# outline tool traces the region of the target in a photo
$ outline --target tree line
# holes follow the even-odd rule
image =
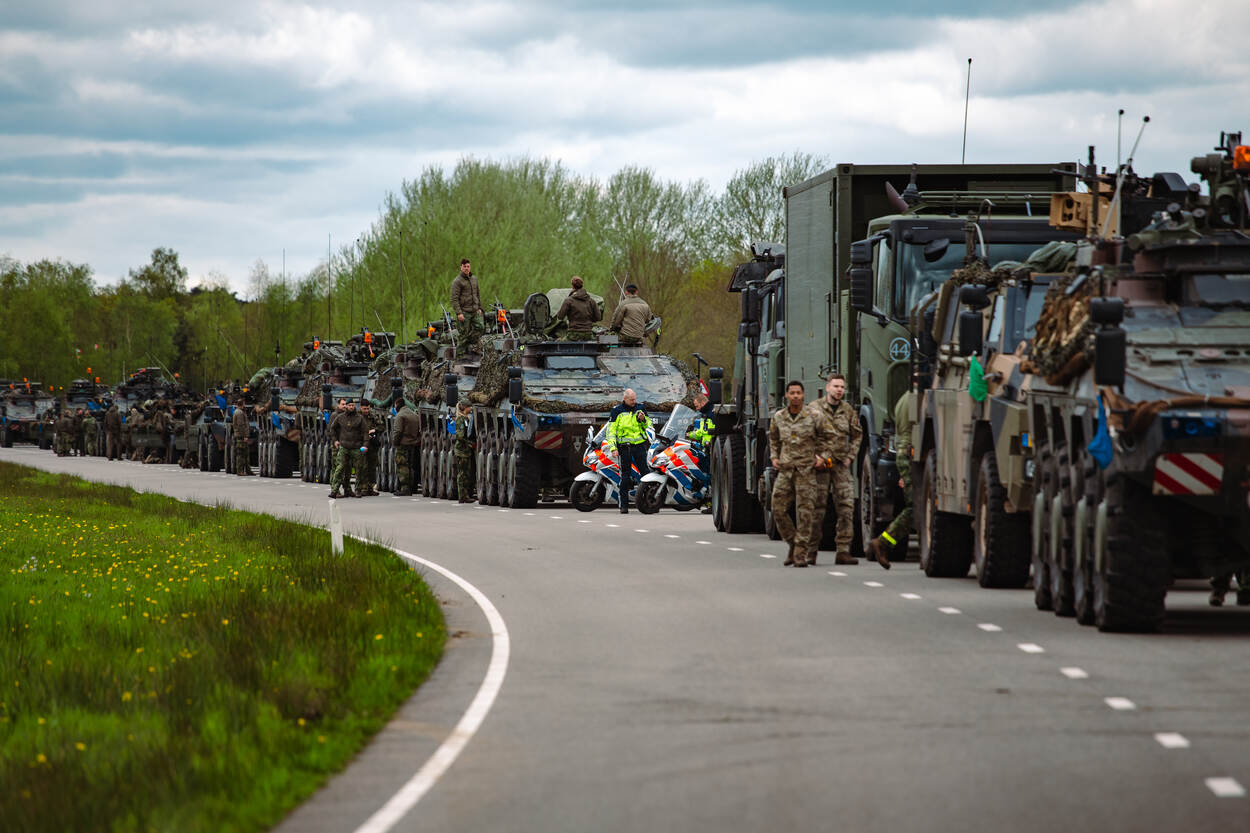
[[[56,387],[85,376],[112,385],[139,367],[159,366],[197,389],[228,379],[247,380],[257,368],[292,358],[311,337],[343,338],[362,329],[392,331],[409,340],[423,335],[427,322],[439,319],[461,256],[472,260],[486,306],[495,300],[517,309],[532,292],[565,286],[575,273],[613,309],[624,284],[633,282],[663,321],[660,349],[685,359],[696,350],[715,364],[732,365],[739,299],[725,291],[734,265],[747,257],[752,240],[785,240],[781,189],[822,171],[828,163],[816,155],[797,153],[760,160],[735,173],[719,193],[702,181],[665,181],[649,169],[627,166],[603,181],[574,173],[556,161],[526,158],[502,161],[463,159],[450,170],[432,166],[387,196],[374,224],[304,276],[275,275],[262,260],[253,265],[242,299],[221,275],[210,275],[190,289],[177,253],[161,247],[116,285],[97,286],[89,265],[49,259],[27,264],[0,258],[0,378],[37,380]]]

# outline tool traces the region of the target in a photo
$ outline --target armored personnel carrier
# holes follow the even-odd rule
[[[47,450],[51,445],[52,436],[48,429],[44,416],[55,408],[55,399],[43,390],[40,383],[24,380],[20,382],[4,382],[0,390],[0,445],[7,448],[16,443],[30,443]]]
[[[257,421],[257,442],[258,474],[263,477],[290,477],[299,466],[301,433],[298,423],[299,412],[296,402],[304,384],[303,374],[298,368],[281,366],[259,370],[248,383],[256,402],[266,408]]]
[[[334,406],[339,398],[359,399],[369,375],[369,362],[351,358],[342,341],[314,340],[305,344],[305,352],[300,358],[288,364],[288,368],[298,372],[304,380],[293,403],[296,408],[295,425],[300,441],[299,464],[301,479],[307,482],[328,483],[333,463],[333,451],[328,429]]]
[[[72,380],[65,390],[61,397],[71,412],[81,408],[90,422],[84,425],[84,430],[91,430],[96,432],[98,438],[103,439],[103,418],[112,394],[106,386],[99,384],[98,380],[80,378]],[[104,442],[96,442],[96,456],[106,456],[106,450]]]

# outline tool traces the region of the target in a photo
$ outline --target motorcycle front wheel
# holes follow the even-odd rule
[[[593,511],[603,505],[605,497],[605,490],[603,484],[590,481],[576,481],[570,492],[570,501],[577,511],[588,512]]]
[[[642,483],[636,493],[635,500],[637,509],[644,514],[656,514],[664,504],[667,490],[664,485],[652,482]]]

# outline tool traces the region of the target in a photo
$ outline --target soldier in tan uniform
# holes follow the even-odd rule
[[[826,487],[820,491],[820,503],[814,515],[816,526],[812,534],[812,541],[818,546],[825,510],[824,500],[831,492],[837,513],[836,542],[836,564],[856,564],[859,560],[850,553],[854,532],[855,479],[852,472],[853,463],[858,453],[862,437],[862,430],[854,407],[844,399],[846,388],[845,376],[834,372],[827,379],[824,396],[809,406],[824,424],[827,443],[820,452],[825,461],[820,473]],[[883,556],[877,560],[886,570],[890,567],[889,559]],[[814,546],[809,560],[813,561],[816,550]]]
[[[801,381],[789,381],[785,392],[787,407],[778,410],[771,418],[769,432],[771,463],[778,473],[773,487],[771,506],[775,524],[782,538],[789,546],[789,553],[784,565],[807,567],[809,553],[814,555],[816,543],[811,540],[812,531],[819,526],[819,516],[813,521],[817,501],[823,508],[825,487],[818,482],[817,466],[824,464],[818,450],[828,445],[827,428],[816,412],[804,406],[805,392]],[[793,502],[795,509],[795,522],[791,522],[787,511]]]

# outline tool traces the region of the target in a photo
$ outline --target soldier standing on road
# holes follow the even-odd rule
[[[457,413],[454,424],[455,433],[453,445],[453,456],[456,475],[458,499],[460,503],[472,502],[474,471],[474,442],[472,434],[471,406],[467,400],[462,400],[457,405]]]
[[[366,437],[361,470],[357,482],[357,495],[363,497],[379,495],[376,485],[377,465],[380,444],[380,438],[385,429],[384,416],[373,409],[370,400],[362,399],[360,409],[366,425]]]
[[[359,491],[363,462],[362,448],[366,442],[367,426],[363,416],[356,409],[354,401],[348,400],[345,404],[345,409],[334,417],[330,424],[330,433],[335,449],[335,461],[331,476],[331,487],[330,498],[361,496]],[[353,495],[352,486],[352,474],[354,470],[357,478],[357,491]],[[346,480],[346,489],[340,492]]]
[[[111,404],[105,415],[104,422],[107,456],[110,461],[117,460],[121,450],[122,419],[116,404]]]
[[[1236,577],[1238,588],[1236,595],[1236,605],[1241,606],[1250,606],[1250,570],[1241,570],[1234,572],[1226,573],[1213,577],[1210,581],[1212,591],[1208,601],[1211,606],[1218,607],[1223,605],[1225,596],[1231,588],[1232,578]]]
[[[624,287],[625,296],[619,303],[614,313],[610,330],[619,333],[619,342],[623,345],[642,345],[646,327],[653,315],[648,304],[637,295],[638,289],[636,285],[631,283]]]
[[[621,480],[618,498],[620,514],[628,514],[629,493],[633,484],[634,468],[637,469],[639,479],[649,472],[647,457],[650,443],[646,431],[652,424],[644,409],[638,408],[636,392],[627,388],[623,394],[623,401],[612,409],[608,418],[607,446],[617,451],[621,475]]]
[[[186,449],[181,459],[181,467],[191,469],[199,467],[198,454],[199,449],[198,442],[193,440],[194,425],[207,406],[207,402],[202,402],[194,407],[187,406],[184,413],[184,436],[186,440]]]
[[[563,339],[571,341],[582,341],[594,339],[593,325],[602,318],[598,303],[584,290],[584,283],[581,277],[575,275],[571,280],[572,291],[565,299],[549,327],[552,330],[560,320],[566,321],[569,327]]]
[[[82,446],[84,413],[82,408],[77,408],[74,413],[71,419],[71,443],[72,451],[74,456],[82,456],[83,452],[83,444]]]
[[[911,467],[912,445],[912,432],[915,421],[914,415],[916,396],[914,391],[909,390],[897,401],[893,414],[895,428],[896,464],[899,475],[899,485],[902,491],[903,506],[882,534],[868,542],[865,554],[883,564],[889,561],[889,553],[910,534],[913,515],[913,489]]]
[[[852,473],[852,467],[860,446],[862,431],[854,407],[844,400],[846,388],[845,376],[835,372],[828,377],[825,388],[825,396],[810,406],[824,422],[826,442],[819,451],[826,461],[821,473],[822,484],[814,518],[813,543],[808,560],[814,563],[823,523],[827,496],[832,491],[837,515],[835,564],[857,564],[859,559],[851,555],[850,549],[854,534],[854,522],[855,480]],[[878,561],[884,569],[890,569],[889,559],[881,557]]]
[[[392,444],[396,450],[396,464],[398,481],[396,494],[403,496],[411,495],[415,484],[414,475],[418,467],[418,457],[421,433],[419,419],[416,413],[406,400],[401,400],[402,404],[394,418],[392,430]]]
[[[240,397],[236,402],[236,406],[232,418],[232,430],[235,448],[235,475],[240,476],[250,476],[249,454],[250,424],[244,399]]]
[[[83,423],[84,443],[84,449],[86,456],[93,457],[97,455],[98,451],[99,429],[99,424],[95,417],[93,412],[89,411],[85,414]]]
[[[809,552],[814,554],[816,547],[810,540],[820,521],[813,519],[817,502],[823,507],[823,492],[827,487],[827,479],[821,484],[815,472],[826,465],[824,457],[817,453],[827,442],[825,425],[816,411],[804,406],[805,392],[802,382],[794,380],[788,383],[785,390],[786,406],[774,413],[770,421],[769,436],[771,463],[777,474],[772,491],[771,509],[776,528],[790,548],[784,566],[807,567]],[[795,510],[795,521],[791,521],[788,512],[793,503]]]
[[[477,277],[472,273],[470,260],[466,258],[461,260],[460,271],[451,284],[450,300],[453,313],[457,322],[457,352],[462,355],[477,347],[478,341],[484,333],[485,327]]]
[[[62,411],[55,425],[56,439],[56,450],[57,456],[62,457],[70,456],[73,446],[73,417],[67,409]]]

